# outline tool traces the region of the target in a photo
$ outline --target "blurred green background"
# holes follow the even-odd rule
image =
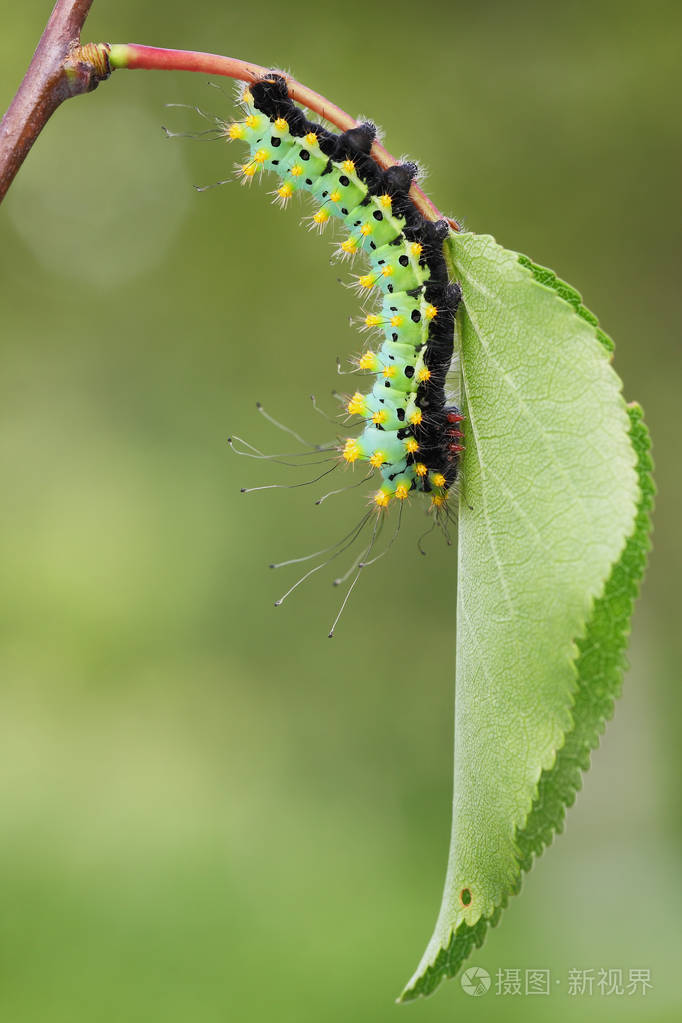
[[[397,548],[362,580],[331,645],[326,635],[340,596],[322,572],[277,612],[271,604],[296,575],[268,573],[268,562],[316,549],[339,538],[359,516],[359,490],[316,509],[310,489],[240,495],[239,486],[299,480],[293,470],[236,459],[225,443],[232,431],[274,451],[289,443],[257,415],[254,402],[321,441],[331,432],[308,404],[311,391],[332,412],[336,357],[359,349],[348,319],[357,306],[327,264],[328,243],[297,229],[298,213],[270,209],[262,188],[229,184],[198,195],[191,186],[228,177],[234,157],[220,142],[167,141],[159,128],[202,129],[196,116],[165,103],[195,103],[228,117],[232,102],[197,75],[125,72],[59,111],[40,139],[0,211],[1,366],[0,639],[0,1018],[1,1022],[240,1021],[452,1020],[462,1013],[485,1019],[678,1019],[682,1001],[678,943],[681,544],[679,258],[679,3],[424,3],[244,4],[96,0],[83,38],[207,49],[284,67],[350,111],[376,118],[393,153],[417,156],[429,170],[427,189],[440,207],[574,282],[618,344],[616,362],[627,396],[642,401],[654,439],[659,493],[654,560],[636,613],[625,692],[563,835],[525,881],[524,891],[471,962],[489,969],[548,967],[559,982],[551,997],[466,996],[454,980],[430,999],[401,1009],[391,1003],[419,959],[438,910],[449,836],[454,655],[454,553],[433,536],[426,560],[413,544],[424,523],[416,504]],[[50,9],[43,0],[6,7],[0,41],[0,108],[11,99]],[[568,997],[566,979],[571,968],[650,968],[654,990],[643,997]],[[397,624],[407,641],[392,657]]]

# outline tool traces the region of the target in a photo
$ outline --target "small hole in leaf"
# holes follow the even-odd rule
[[[471,892],[469,888],[463,888],[460,893],[460,900],[463,906],[469,906],[472,901],[472,896]]]

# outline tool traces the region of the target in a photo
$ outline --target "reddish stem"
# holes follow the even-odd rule
[[[110,68],[161,70],[184,70],[224,76],[252,83],[271,70],[267,68],[238,59],[210,53],[150,47],[138,44],[116,44],[109,47]],[[286,80],[289,93],[293,99],[315,112],[342,131],[356,126],[358,122],[346,112],[320,95],[294,79],[285,72],[280,72]],[[413,184],[410,191],[411,197],[424,216],[431,220],[446,219],[454,230],[461,230],[456,221],[445,217],[418,186]],[[372,146],[372,156],[381,167],[386,168],[398,162],[379,142]]]

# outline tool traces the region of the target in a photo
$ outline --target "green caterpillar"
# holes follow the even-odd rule
[[[407,162],[383,169],[371,156],[377,128],[368,122],[337,135],[321,124],[311,123],[289,97],[285,80],[275,73],[266,75],[240,94],[245,118],[224,127],[228,139],[245,141],[250,153],[238,170],[243,181],[250,181],[266,170],[274,171],[282,181],[274,193],[275,200],[284,207],[297,192],[309,193],[317,207],[311,221],[321,230],[333,219],[340,220],[347,234],[338,250],[346,258],[361,253],[369,260],[369,270],[355,279],[361,294],[381,294],[381,307],[365,316],[364,326],[383,335],[380,349],[363,353],[356,365],[376,376],[370,393],[355,392],[346,405],[349,415],[362,417],[364,429],[358,437],[348,437],[340,452],[344,462],[367,461],[383,480],[373,499],[376,508],[385,509],[393,499],[403,502],[413,490],[429,493],[435,510],[446,509],[449,490],[457,478],[462,447],[462,415],[456,406],[446,404],[445,381],[453,355],[455,314],[462,294],[458,284],[449,281],[442,244],[450,229],[446,221],[427,221],[408,195],[417,167]]]

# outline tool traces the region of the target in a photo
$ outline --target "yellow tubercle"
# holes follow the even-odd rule
[[[419,450],[419,445],[417,441],[414,437],[408,437],[405,442],[405,448],[408,453],[414,453]]]
[[[329,198],[331,202],[338,203],[341,199],[341,193],[337,190],[330,193]]]
[[[416,378],[419,383],[425,382],[429,380],[431,376],[430,370],[426,367],[422,367],[417,374]]]
[[[441,488],[445,486],[446,482],[445,476],[441,473],[437,473],[432,476],[432,482],[434,486]]]
[[[410,416],[409,421],[411,425],[420,425],[423,419],[423,415],[420,409],[416,409],[414,413]]]
[[[438,312],[437,308],[430,304],[426,306],[425,314],[427,319],[431,320],[436,317]]]
[[[245,124],[251,129],[256,129],[259,127],[260,119],[257,115],[253,114],[247,116],[245,120]]]
[[[227,135],[232,140],[236,140],[243,139],[245,135],[245,129],[243,123],[239,122],[234,122],[228,126]]]
[[[317,135],[313,132],[309,132],[304,138],[304,140],[307,145],[312,147],[317,145],[318,139]]]
[[[422,463],[415,463],[415,472],[418,477],[422,478],[426,476],[428,471],[427,466]]]
[[[350,399],[346,407],[349,414],[354,415],[366,415],[366,402],[365,395],[358,391]]]
[[[386,379],[390,379],[394,378],[396,374],[396,370],[395,366],[388,365],[383,368],[383,375]]]
[[[357,243],[351,239],[347,239],[341,243],[340,247],[343,252],[347,254],[354,255],[357,251]]]
[[[281,200],[287,200],[293,196],[294,190],[291,184],[284,182],[277,190],[277,194]]]
[[[422,252],[422,245],[418,243],[412,243],[410,247],[410,251],[412,256],[416,258],[420,256]]]
[[[400,315],[395,315],[390,319],[391,326],[398,328],[402,326],[403,322],[403,317]]]
[[[242,175],[247,178],[253,177],[255,174],[258,166],[254,163],[250,163],[242,165],[241,170]]]
[[[372,422],[376,425],[382,425],[386,422],[388,418],[388,413],[384,408],[375,412],[372,416]]]
[[[388,277],[393,275],[394,271],[393,267],[390,265],[383,267],[381,272],[384,277]]]
[[[315,223],[319,225],[323,225],[329,221],[330,217],[329,213],[324,209],[320,209],[314,214],[313,219]]]
[[[300,177],[303,173],[303,168],[300,164],[296,164],[291,167],[290,172],[294,177]]]
[[[274,121],[274,126],[278,131],[283,132],[288,131],[288,122],[283,118],[279,117]]]
[[[360,458],[361,454],[359,442],[354,438],[347,438],[343,451],[343,457],[348,463],[352,463]]]
[[[374,276],[370,274],[359,276],[358,283],[362,288],[371,289],[374,285],[376,281]]]
[[[400,500],[404,500],[408,497],[409,491],[409,487],[404,483],[399,483],[396,488],[395,495],[396,499]]]
[[[355,165],[353,161],[349,159],[342,162],[341,167],[345,173],[350,174],[355,172]]]
[[[241,98],[242,102],[249,105],[253,103],[253,95],[249,89],[246,87],[242,93]]]
[[[378,369],[378,360],[376,355],[373,351],[364,352],[359,360],[358,365],[360,369],[375,371]]]
[[[444,507],[447,503],[447,494],[433,494],[431,501],[432,506],[438,509]]]
[[[384,453],[380,451],[375,451],[372,455],[369,460],[371,465],[375,468],[380,468],[382,464],[386,461],[386,457]]]
[[[392,202],[391,196],[387,194],[384,194],[379,197],[379,201],[382,207],[387,208],[391,208]]]
[[[254,154],[253,158],[256,163],[264,163],[268,159],[269,155],[268,151],[264,148],[260,148]]]
[[[361,234],[366,237],[372,233],[372,226],[369,224],[363,224],[360,230]]]
[[[388,506],[390,499],[390,495],[382,490],[378,490],[374,496],[373,500],[376,505],[380,508],[385,508]]]
[[[375,327],[380,325],[382,321],[380,316],[377,314],[368,314],[365,318],[365,325],[368,327]]]

